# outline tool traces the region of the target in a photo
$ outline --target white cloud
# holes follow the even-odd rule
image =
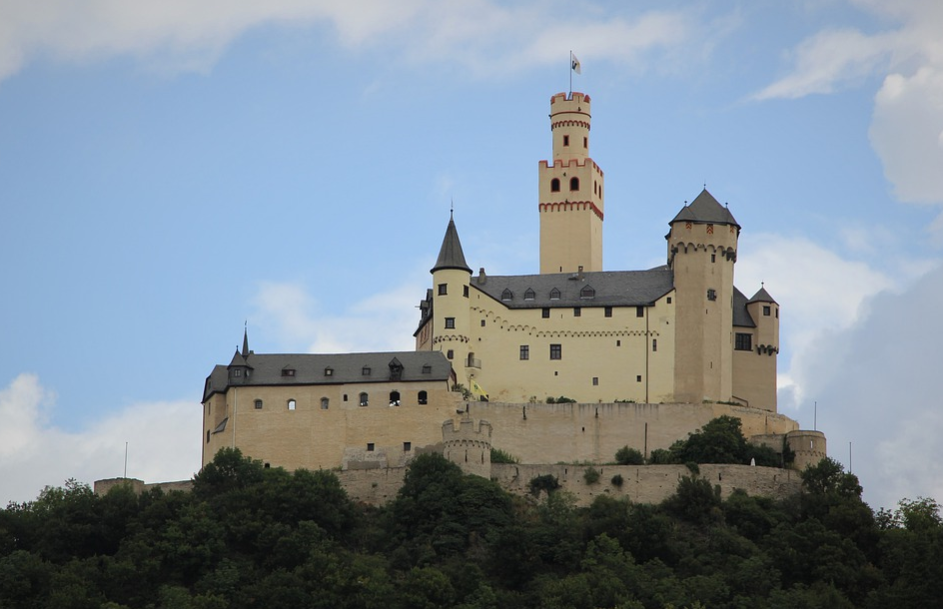
[[[536,65],[548,65],[565,60],[567,49],[577,46],[583,57],[612,59],[640,66],[646,50],[684,47],[691,50],[677,56],[704,56],[709,43],[701,37],[723,35],[724,27],[699,28],[689,12],[651,11],[629,20],[603,11],[567,10],[559,5],[532,1],[507,6],[491,0],[466,0],[444,3],[431,0],[363,0],[352,4],[327,0],[207,0],[197,3],[181,0],[142,3],[108,0],[30,2],[0,0],[0,81],[19,71],[33,58],[46,57],[65,62],[81,62],[116,56],[132,56],[172,70],[208,70],[232,41],[252,28],[273,24],[289,27],[325,27],[344,48],[355,50],[383,45],[412,63],[440,62],[463,65],[478,75],[511,72]]]
[[[910,77],[897,74],[888,75],[875,98],[875,108],[869,134],[873,147],[881,159],[887,179],[894,184],[896,197],[902,201],[920,203],[943,203],[943,63],[937,67],[924,66]]]
[[[90,484],[97,479],[120,477],[124,472],[125,442],[128,443],[128,476],[149,482],[188,479],[200,468],[201,408],[197,397],[192,401],[154,402],[131,405],[98,421],[89,428],[77,433],[65,432],[49,424],[45,414],[56,399],[54,393],[43,387],[35,375],[23,373],[16,377],[9,386],[0,391],[0,420],[5,421],[0,431],[0,504],[33,500],[45,486],[61,486],[69,477]]]
[[[894,22],[895,27],[875,34],[866,34],[856,29],[832,29],[819,32],[799,44],[790,56],[793,66],[790,73],[755,94],[754,99],[762,100],[776,98],[793,99],[816,93],[828,93],[860,83],[868,76],[879,75],[885,78],[875,98],[875,107],[869,134],[872,146],[882,161],[886,178],[893,184],[895,196],[902,202],[943,204],[943,37],[943,5],[937,0],[899,0],[892,2],[873,0],[854,0],[854,4],[880,18]],[[930,229],[942,242],[941,218]]]
[[[943,431],[943,415],[940,410],[939,374],[940,370],[939,344],[943,336],[943,321],[938,314],[943,306],[943,267],[937,267],[901,293],[882,292],[868,299],[856,322],[844,329],[822,332],[815,344],[798,356],[791,372],[796,381],[818,405],[818,427],[828,435],[830,455],[848,465],[851,441],[851,466],[864,485],[867,500],[875,506],[892,506],[903,497],[930,496],[943,497],[943,444],[939,440]]]
[[[867,297],[897,285],[889,276],[860,261],[850,260],[805,238],[791,238],[770,234],[752,234],[742,238],[736,272],[736,283],[748,298],[763,284],[781,306],[781,342],[784,358],[779,362],[783,370],[780,387],[790,387],[796,405],[803,403],[807,392],[792,374],[793,364],[816,346],[823,334],[848,327],[859,318],[861,305]],[[793,405],[784,403],[786,409]]]
[[[418,279],[387,291],[370,296],[347,307],[341,313],[329,313],[323,310],[319,303],[302,285],[295,283],[265,283],[261,285],[255,298],[259,325],[267,328],[266,333],[275,334],[288,350],[298,350],[300,345],[309,352],[330,353],[413,350],[415,346],[413,335],[419,320],[417,306],[429,284]]]

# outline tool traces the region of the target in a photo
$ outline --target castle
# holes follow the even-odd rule
[[[603,269],[604,172],[589,155],[591,97],[576,92],[551,97],[552,160],[539,162],[540,269],[538,274],[510,276],[474,275],[466,260],[454,218],[450,218],[432,273],[432,285],[421,302],[414,352],[325,354],[255,354],[249,347],[247,334],[228,365],[217,365],[206,380],[203,396],[203,465],[222,447],[236,447],[267,465],[356,471],[401,468],[417,451],[438,450],[471,472],[491,476],[490,447],[500,448],[526,464],[612,462],[615,451],[626,444],[646,453],[665,447],[725,413],[740,418],[746,437],[780,451],[786,443],[795,453],[798,468],[825,456],[825,436],[818,431],[801,431],[795,421],[777,413],[776,382],[780,306],[761,285],[749,299],[733,285],[740,224],[705,188],[669,221],[666,264],[650,270],[608,271]]]

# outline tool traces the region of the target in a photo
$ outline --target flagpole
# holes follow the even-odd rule
[[[572,85],[573,63],[573,57],[572,50],[570,50],[569,53],[568,71],[569,75],[569,90],[568,99],[572,99]]]

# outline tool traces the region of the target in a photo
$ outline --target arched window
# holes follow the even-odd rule
[[[510,301],[513,299],[513,295],[512,291],[506,288],[502,293],[501,298],[502,301]]]
[[[287,403],[287,407],[289,411],[293,411],[296,410],[296,400],[294,399],[289,399]]]
[[[428,396],[427,391],[423,390],[418,392],[418,404],[423,405],[427,404],[428,400]]]
[[[329,398],[325,397],[322,397],[320,403],[321,405],[321,409],[327,410],[329,407]]]
[[[561,296],[561,293],[559,289],[555,288],[553,288],[550,293],[550,299],[553,300],[559,300]]]
[[[579,178],[573,176],[570,180],[570,191],[578,191],[579,189]]]
[[[394,406],[400,406],[400,393],[394,390],[390,392],[389,397],[389,406],[393,407]]]
[[[525,291],[524,296],[524,300],[526,301],[530,300],[534,300],[536,295],[534,290],[530,288],[529,288]]]
[[[362,407],[368,406],[368,394],[365,392],[361,392],[359,395],[359,405]]]
[[[560,180],[557,178],[553,178],[551,181],[551,192],[559,192],[561,187],[560,184]]]
[[[580,294],[580,299],[594,299],[595,295],[595,290],[590,286],[586,286],[581,289]]]

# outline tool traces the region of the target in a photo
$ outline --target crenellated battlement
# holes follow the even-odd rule
[[[456,427],[454,420],[448,420],[442,423],[443,453],[446,458],[460,466],[465,473],[478,475],[490,479],[491,471],[491,448],[492,426],[487,420],[479,420],[476,428],[474,419],[465,414]]]
[[[584,168],[588,165],[600,176],[604,176],[604,172],[592,158],[588,158],[564,160],[558,159],[554,161],[543,160],[539,161],[539,169],[543,170],[552,169],[566,169],[572,167]]]
[[[579,92],[572,92],[569,97],[566,93],[561,92],[551,96],[551,105],[553,113],[564,111],[572,111],[569,107],[578,108],[582,108],[588,115],[590,108],[591,99],[589,95]]]

